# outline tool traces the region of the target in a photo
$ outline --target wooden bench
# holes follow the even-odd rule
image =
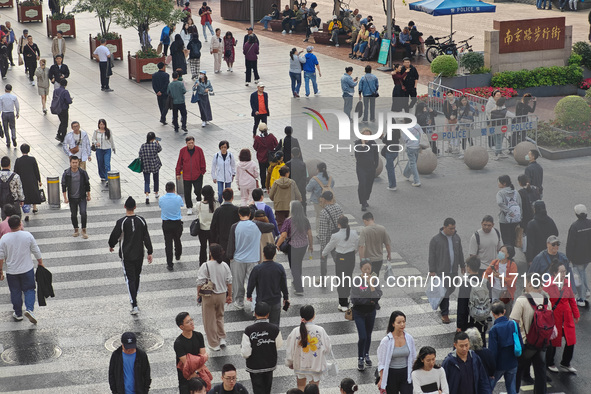
[[[320,44],[330,45],[334,45],[335,43],[330,41],[332,34],[326,31],[321,31],[313,33],[313,36],[315,43]],[[345,41],[350,38],[347,34],[339,34],[338,37],[339,44],[348,46],[349,44]]]
[[[271,20],[270,22],[269,20],[269,25],[270,29],[274,32],[281,32],[283,31],[282,26],[282,20]],[[297,24],[295,29],[295,33],[305,33],[306,31],[306,25],[305,21],[302,22],[298,24]]]

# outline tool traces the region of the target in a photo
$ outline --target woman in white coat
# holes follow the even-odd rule
[[[236,165],[234,157],[232,153],[228,152],[229,146],[229,142],[223,139],[219,144],[220,151],[214,155],[212,163],[212,175],[213,183],[218,185],[218,201],[221,205],[222,199],[222,193],[225,188],[230,188],[236,172]]]

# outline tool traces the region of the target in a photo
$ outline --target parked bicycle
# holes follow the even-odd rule
[[[459,41],[458,44],[462,44],[457,47],[457,51],[460,55],[465,52],[473,52],[472,45],[469,44],[469,41],[475,37],[473,36],[465,40]]]
[[[429,47],[426,52],[426,56],[427,60],[431,63],[437,56],[442,55],[452,55],[457,58],[457,48],[455,43],[453,40],[453,35],[457,32],[454,32],[449,35],[441,37],[435,37],[429,36],[425,41],[425,45]]]

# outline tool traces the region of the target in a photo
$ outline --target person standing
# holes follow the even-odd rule
[[[277,225],[281,227],[286,218],[289,216],[289,211],[291,202],[296,200],[300,202],[302,198],[297,185],[294,180],[289,178],[290,172],[290,167],[284,166],[279,169],[280,178],[274,182],[269,193],[270,199],[274,202],[275,216],[277,221]]]
[[[252,193],[257,187],[259,175],[259,168],[252,159],[250,149],[245,148],[240,151],[238,164],[236,167],[236,182],[241,195],[241,205],[248,205],[251,200],[252,202]]]
[[[109,87],[109,72],[108,74],[109,63],[111,59],[111,54],[109,50],[106,45],[106,39],[102,38],[100,41],[100,46],[96,48],[93,53],[93,57],[99,62],[99,66],[101,83],[101,90],[105,92],[110,92],[114,91]]]
[[[458,274],[458,267],[460,267],[463,275],[465,272],[465,265],[462,247],[461,240],[456,231],[456,221],[452,218],[446,218],[438,234],[431,239],[429,246],[429,256],[428,260],[430,276],[438,276],[443,280],[446,276],[452,279]],[[440,303],[441,317],[443,323],[448,324],[451,322],[449,318],[449,296],[456,290],[452,283],[452,285],[447,288],[446,292]]]
[[[534,202],[533,206],[534,212],[534,217],[528,224],[525,230],[526,236],[526,262],[531,263],[539,253],[545,250],[547,245],[547,241],[550,236],[558,236],[558,229],[554,221],[547,213],[545,204],[542,200]]]
[[[232,153],[228,152],[229,146],[229,142],[223,139],[219,144],[220,151],[214,155],[212,162],[212,179],[214,184],[217,184],[218,190],[218,202],[222,203],[222,193],[225,188],[231,188],[231,184],[236,176],[236,164],[235,159]]]
[[[254,132],[253,135],[254,140],[253,147],[255,149],[259,166],[259,174],[261,178],[261,187],[265,190],[267,178],[267,170],[269,166],[269,153],[274,152],[278,144],[276,137],[272,133],[268,133],[267,123],[264,122],[260,123],[258,128],[262,135],[258,136]],[[253,130],[257,130],[255,126]]]
[[[376,223],[373,215],[370,211],[363,214],[362,219],[365,226],[360,230],[359,241],[359,252],[360,260],[366,262],[370,262],[372,266],[372,272],[379,276],[383,262],[383,250],[385,247],[387,254],[386,258],[388,262],[391,261],[391,241],[385,227]]]
[[[384,133],[381,138],[381,140],[384,145],[381,149],[380,154],[386,159],[386,163],[385,167],[387,172],[388,182],[387,190],[396,191],[397,187],[395,171],[395,161],[402,150],[400,143],[400,134],[401,134],[399,129],[392,130],[391,139],[388,139],[388,133]]]
[[[251,37],[254,37],[256,43],[258,44],[259,42],[258,37],[254,34],[252,26],[248,26],[246,29],[247,33],[244,37],[243,41],[243,45],[246,44]]]
[[[358,78],[356,77],[354,78],[351,76],[354,68],[349,66],[345,68],[345,74],[341,78],[341,83],[342,95],[344,102],[344,111],[347,116],[351,119],[351,114],[353,103],[353,97]]]
[[[240,221],[239,212],[238,214],[239,207],[232,203],[234,195],[232,188],[227,188],[222,191],[223,202],[220,207],[215,210],[212,218],[210,228],[211,234],[210,242],[220,244],[223,250],[226,251],[231,227],[236,223]],[[227,258],[223,261],[230,262]]]
[[[212,120],[212,114],[209,96],[214,94],[213,92],[213,88],[210,81],[208,80],[205,69],[200,71],[200,72],[198,81],[194,85],[193,89],[197,94],[199,99],[198,104],[200,115],[202,122],[202,127],[207,126]]]
[[[209,185],[205,185],[201,191],[203,198],[197,205],[197,216],[199,220],[199,232],[198,234],[200,246],[199,262],[200,266],[207,261],[208,256],[207,251],[207,244],[212,245],[211,238],[211,225],[214,212],[219,206],[218,202],[216,201],[213,188]]]
[[[292,155],[292,148],[300,148],[299,142],[297,138],[293,137],[293,130],[292,126],[285,126],[284,131],[285,137],[280,140],[277,149],[278,151],[282,151],[284,155],[283,160],[285,162],[291,161]]]
[[[418,71],[411,63],[411,59],[407,57],[403,59],[403,64],[402,73],[407,75],[406,76],[403,81],[403,84],[405,88],[405,94],[407,98],[410,98],[410,102],[407,108],[412,108],[417,101],[417,88],[419,77]]]
[[[212,23],[212,19],[211,15],[213,10],[206,4],[208,3],[203,1],[202,6],[199,10],[199,14],[201,18],[201,23],[203,30],[204,41],[207,42],[207,32],[206,28],[208,28],[212,37],[214,35],[214,31],[211,25]]]
[[[522,216],[521,221],[519,226],[523,229],[524,235],[530,221],[534,218],[534,214],[533,207],[534,203],[540,199],[539,190],[534,186],[530,184],[529,176],[522,174],[518,176],[518,182],[521,187],[522,188],[518,191],[521,197],[522,205]]]
[[[159,170],[162,166],[158,153],[163,150],[154,132],[149,132],[146,139],[146,143],[141,145],[138,155],[141,161],[142,171],[144,178],[144,190],[146,197],[146,204],[150,203],[149,197],[150,189],[150,174],[153,174],[154,189],[155,196],[158,200],[159,194]]]
[[[144,255],[144,246],[148,253],[147,260],[150,265],[153,260],[153,249],[146,220],[142,217],[135,214],[136,202],[132,197],[128,197],[124,205],[127,215],[117,221],[110,235],[108,242],[110,252],[113,252],[115,245],[119,244],[119,257],[122,263],[124,276],[127,284],[130,301],[132,308],[130,312],[131,315],[137,315],[139,311],[137,300]]]
[[[355,141],[355,145],[362,147],[355,151],[356,167],[356,171],[358,182],[358,187],[357,189],[359,202],[361,206],[361,211],[366,211],[369,206],[368,201],[370,197],[376,175],[376,171],[380,160],[378,151],[378,147],[374,140],[368,140],[360,139]],[[365,128],[362,132],[363,135],[370,135],[371,131]]]
[[[195,137],[189,136],[185,138],[186,146],[179,151],[179,157],[176,163],[176,179],[181,179],[181,173],[183,178],[183,188],[185,192],[185,202],[187,205],[187,215],[193,215],[193,201],[191,198],[191,190],[192,188],[198,201],[201,201],[201,189],[203,185],[203,176],[206,172],[205,157],[201,148],[195,145]]]
[[[114,140],[112,132],[107,126],[105,119],[99,119],[98,124],[98,128],[93,132],[92,143],[95,147],[98,170],[101,181],[106,181],[105,186],[108,186],[108,181],[107,179],[108,173],[111,169],[110,162],[111,164],[111,152],[115,153],[116,152]]]
[[[109,365],[109,382],[110,388],[113,393],[125,393],[148,394],[151,383],[151,372],[147,354],[142,350],[137,348],[137,339],[135,334],[131,332],[125,332],[121,338],[121,346],[112,353]]]
[[[192,33],[191,38],[187,45],[187,49],[189,52],[189,59],[188,61],[192,76],[192,80],[196,80],[199,76],[200,66],[200,61],[202,45],[201,40],[200,42],[198,33]]]
[[[20,177],[24,195],[24,204],[30,204],[33,206],[32,213],[38,213],[37,204],[41,204],[39,189],[43,186],[40,175],[38,164],[35,158],[28,155],[30,151],[30,146],[25,143],[20,148],[22,156],[16,159],[14,165],[14,172]],[[24,221],[28,221],[28,216],[26,216]]]
[[[175,182],[167,182],[165,186],[166,194],[159,198],[158,204],[161,209],[162,229],[165,242],[165,251],[167,263],[167,269],[173,272],[173,241],[174,243],[174,253],[176,262],[180,260],[182,253],[182,249],[181,236],[183,231],[183,227],[181,209],[184,206],[182,198],[175,191]]]
[[[30,34],[27,37],[27,42],[24,46],[22,52],[24,58],[25,66],[28,72],[30,84],[35,87],[34,77],[37,66],[37,62],[40,58],[40,52],[38,46],[33,42],[33,38]]]
[[[537,161],[540,155],[538,150],[534,149],[529,151],[525,158],[529,163],[525,170],[525,175],[527,175],[530,181],[530,184],[537,187],[539,191],[540,195],[540,199],[543,199],[543,185],[542,187],[543,179],[543,169]]]
[[[167,105],[168,92],[168,88],[170,76],[166,71],[166,64],[163,62],[159,62],[157,66],[158,70],[156,73],[152,74],[152,87],[154,91],[157,96],[157,101],[160,113],[160,121],[163,125],[167,124],[166,120],[166,116],[169,109]]]
[[[248,394],[247,390],[242,384],[237,382],[237,374],[236,367],[232,364],[224,364],[221,369],[221,378],[223,383],[215,386],[208,391],[207,390],[207,394]],[[205,391],[202,393],[205,394]]]
[[[224,61],[226,62],[228,69],[226,71],[233,72],[233,66],[235,59],[235,47],[238,41],[233,37],[232,32],[228,31],[225,35],[223,39],[223,46],[224,50],[223,55]]]
[[[50,85],[49,72],[50,69],[46,67],[46,59],[40,59],[40,67],[36,70],[35,75],[37,78],[37,83],[38,93],[41,97],[42,106],[43,114],[46,115],[47,113],[46,105],[49,88]]]
[[[301,86],[302,70],[302,66],[306,61],[305,57],[301,56],[302,51],[298,52],[296,48],[292,48],[290,52],[290,67],[289,72],[291,83],[291,88],[293,97],[300,97],[299,94]]]
[[[10,148],[11,136],[12,138],[12,143],[15,149],[17,149],[15,119],[19,119],[19,110],[20,112],[18,97],[12,93],[12,85],[8,83],[5,87],[5,94],[0,96],[0,109],[2,116],[3,134],[5,135],[7,148]],[[10,126],[11,135],[8,130]]]
[[[496,259],[498,251],[501,249],[502,245],[501,234],[494,226],[494,218],[490,215],[485,215],[481,223],[481,229],[477,230],[470,238],[468,252],[470,256],[475,256],[479,258],[481,262],[481,267],[488,267],[492,261]]]
[[[510,320],[505,316],[506,311],[504,302],[497,301],[492,304],[491,309],[494,319],[494,323],[488,335],[489,339],[488,347],[492,352],[496,362],[496,370],[494,376],[494,380],[493,389],[502,376],[504,378],[507,394],[516,394],[515,381],[517,372],[518,360],[514,352],[514,337],[515,332],[523,349],[523,343],[520,331],[516,321]]]
[[[19,65],[24,63],[25,67],[25,73],[27,73],[27,67],[26,62],[25,64],[22,57],[23,55],[23,50],[27,43],[28,31],[29,30],[24,28],[23,33],[19,39],[18,43]]]
[[[64,203],[69,204],[71,215],[71,221],[74,228],[74,232],[73,237],[77,237],[80,235],[77,215],[80,208],[80,214],[82,229],[82,238],[87,240],[88,236],[86,229],[87,221],[87,204],[91,199],[89,176],[85,170],[81,168],[79,158],[72,154],[69,159],[70,163],[70,167],[63,172],[61,183]]]
[[[15,41],[15,35],[14,31],[11,27],[11,23],[10,21],[6,21],[5,23],[5,27],[7,31],[6,35],[7,35],[8,57],[8,58],[10,62],[10,66],[13,67],[15,66],[13,59],[13,55],[12,54]]]
[[[367,122],[369,117],[369,122],[375,122],[375,105],[376,97],[378,97],[379,82],[377,77],[372,72],[372,67],[368,64],[365,68],[365,74],[359,82],[358,89],[360,101],[363,98],[364,113],[363,122]]]
[[[436,364],[436,350],[430,346],[425,346],[420,349],[412,368],[413,370],[411,374],[414,391],[418,394],[433,392],[444,394],[448,394],[450,393],[446,377],[445,370]]]
[[[258,394],[271,394],[273,379],[273,371],[276,369],[278,357],[278,350],[282,347],[283,341],[279,327],[268,320],[271,312],[271,307],[265,302],[257,302],[255,309],[255,314],[256,322],[246,327],[242,336],[241,349],[241,354],[246,360],[246,371],[250,374],[253,391]],[[259,338],[265,338],[262,342]]]
[[[221,66],[224,47],[224,43],[221,34],[221,29],[216,27],[215,32],[215,36],[212,36],[210,47],[210,54],[212,54],[214,59],[214,73],[221,73]]]
[[[257,91],[253,92],[250,96],[251,115],[254,119],[253,132],[253,138],[255,138],[255,145],[257,144],[256,131],[258,127],[265,137],[267,134],[267,118],[270,114],[269,106],[268,95],[264,90],[265,85],[261,83],[257,87]],[[260,123],[264,124],[264,130],[261,130],[259,126]],[[277,145],[275,138],[275,145],[273,151]],[[254,149],[258,151],[256,145]],[[262,148],[261,144],[258,145]]]
[[[209,358],[209,357],[206,351],[204,338],[202,333],[194,331],[195,326],[193,318],[189,314],[188,312],[180,312],[175,319],[176,324],[182,332],[176,339],[174,343],[174,349],[176,356],[176,360],[175,365],[178,365],[180,360],[183,364],[187,361],[187,355],[202,356],[205,363]],[[190,380],[198,375],[194,373],[186,380],[181,369],[177,368],[178,379],[179,383],[179,394],[189,394],[189,380]]]
[[[273,211],[271,207],[264,202],[264,193],[261,188],[257,188],[252,191],[252,199],[254,208],[258,211],[258,210],[263,211],[264,215],[267,219],[267,223],[272,223],[275,227],[273,231],[273,239],[279,235],[279,231]]]
[[[498,178],[498,186],[499,190],[496,197],[497,204],[500,208],[499,217],[501,236],[504,244],[514,246],[516,239],[516,228],[521,221],[522,209],[522,203],[520,194],[515,189],[508,175],[503,175]]]
[[[67,134],[64,140],[62,148],[67,155],[70,156],[76,155],[80,161],[79,165],[81,169],[86,170],[86,162],[91,160],[91,151],[90,140],[87,133],[80,128],[80,123],[76,121],[71,122],[72,131]]]
[[[571,224],[569,229],[566,247],[566,254],[568,258],[573,264],[575,272],[579,274],[580,284],[577,288],[577,305],[584,308],[586,305],[585,299],[591,295],[590,289],[587,282],[586,269],[591,259],[591,220],[587,218],[587,209],[585,205],[581,204],[576,204],[574,209],[577,220]],[[16,162],[15,164],[15,173],[16,171]]]
[[[55,60],[58,55],[61,55],[62,59],[65,57],[66,49],[66,41],[61,30],[57,30],[56,38],[55,36],[52,41],[52,45],[51,49],[54,60]]]
[[[160,42],[163,46],[163,56],[166,57],[168,53],[168,51],[171,41],[171,37],[175,30],[175,26],[176,25],[172,24],[164,27],[161,33]]]
[[[455,350],[447,355],[442,364],[442,367],[445,371],[450,393],[491,394],[492,392],[491,385],[481,359],[475,352],[470,349],[470,341],[468,335],[464,332],[457,332],[454,337],[454,346]]]
[[[232,277],[229,266],[223,260],[224,256],[224,252],[219,244],[211,244],[210,247],[209,261],[205,262],[201,266],[198,271],[197,278],[197,285],[198,303],[202,303],[202,318],[209,348],[213,351],[221,351],[220,346],[226,346],[226,333],[224,329],[224,304],[231,304],[232,300]],[[204,296],[200,296],[200,291],[203,285],[208,282],[212,282],[214,286],[213,294]]]
[[[315,54],[313,54],[313,46],[307,46],[306,51],[307,52],[304,57],[306,61],[302,68],[304,72],[305,92],[306,97],[309,97],[310,93],[310,89],[309,85],[311,80],[314,93],[316,96],[320,94],[317,84],[316,77],[316,70],[318,70],[318,77],[321,77],[321,72],[318,60]]]
[[[295,182],[300,192],[302,198],[301,202],[305,212],[307,206],[306,193],[306,183],[308,179],[308,174],[306,165],[302,158],[301,153],[301,149],[298,147],[294,147],[291,149],[292,159],[286,162],[286,166],[290,168],[290,176]],[[297,141],[294,137],[293,140]],[[291,135],[289,139],[292,139]]]
[[[172,73],[173,80],[167,87],[167,95],[171,95],[173,102],[173,117],[172,122],[175,132],[179,132],[178,116],[180,110],[181,116],[181,129],[186,132],[188,132],[187,125],[187,113],[185,101],[186,88],[183,82],[179,80],[180,74],[176,71]]]
[[[3,267],[6,262],[6,277],[11,297],[14,312],[12,316],[17,321],[23,320],[22,303],[23,305],[23,292],[24,296],[25,309],[24,316],[28,318],[31,323],[36,324],[37,320],[34,314],[35,294],[35,281],[34,264],[30,254],[33,254],[38,263],[38,266],[44,266],[40,250],[32,234],[22,230],[21,218],[17,215],[13,215],[8,220],[11,232],[4,234],[0,240],[0,281],[4,281],[5,276],[3,271]]]
[[[254,80],[255,84],[259,83],[258,63],[259,45],[257,37],[253,35],[249,36],[248,40],[243,46],[243,54],[245,55],[246,73],[246,77],[245,86],[249,86],[251,80],[251,76],[254,72]]]

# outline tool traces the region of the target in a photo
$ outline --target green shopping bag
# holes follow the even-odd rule
[[[142,166],[141,159],[138,157],[132,161],[128,167],[130,169],[134,172],[139,173],[143,172],[142,171]]]

